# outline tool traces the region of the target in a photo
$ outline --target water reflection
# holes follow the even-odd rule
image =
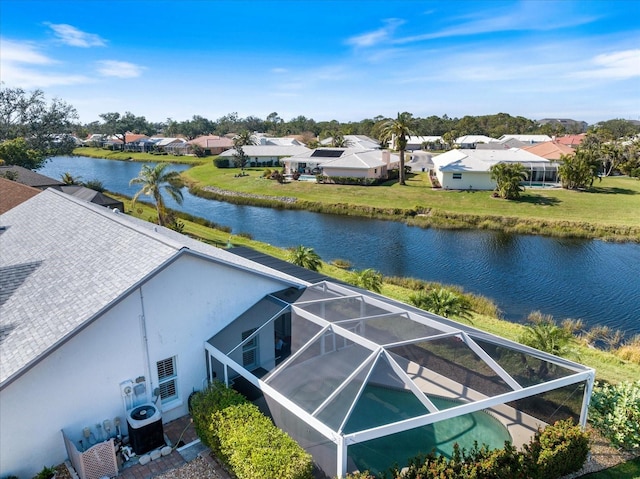
[[[167,197],[167,205],[233,228],[233,234],[248,233],[256,240],[285,248],[301,244],[313,247],[324,260],[342,259],[350,261],[356,269],[373,268],[388,276],[404,276],[462,286],[465,290],[494,298],[507,319],[521,321],[534,309],[558,318],[582,318],[587,325],[599,324],[640,334],[640,244],[617,244],[576,239],[558,239],[487,231],[422,229],[399,223],[297,211],[241,206],[194,197],[184,189],[184,205],[178,206]],[[57,157],[46,164],[41,173],[56,179],[66,171],[85,180],[100,179],[107,189],[133,197],[139,186],[129,186],[128,181],[139,174],[141,164],[86,158]],[[188,166],[176,165],[174,169],[183,170]]]

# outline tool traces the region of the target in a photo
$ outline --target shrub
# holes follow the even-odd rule
[[[257,407],[249,402],[228,407],[215,413],[222,458],[228,463],[238,479],[310,479],[312,475],[313,464],[311,456],[284,432],[274,426],[270,419],[263,415]]]
[[[627,381],[614,385],[596,383],[591,399],[590,418],[592,425],[601,432],[613,445],[627,449],[640,449],[640,380],[633,382]]]
[[[228,158],[215,158],[213,161],[214,165],[218,168],[229,168],[230,166],[230,162]]]
[[[204,444],[218,454],[220,450],[218,432],[215,413],[218,411],[230,406],[240,404],[246,402],[245,398],[233,389],[226,387],[221,381],[214,381],[206,390],[196,393],[193,397],[191,414],[196,432]]]

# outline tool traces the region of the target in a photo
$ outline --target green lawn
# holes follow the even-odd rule
[[[479,216],[502,216],[549,221],[565,221],[640,228],[640,181],[626,177],[611,177],[595,183],[589,192],[581,192],[558,189],[527,189],[519,201],[509,201],[493,198],[488,191],[448,191],[432,189],[426,173],[410,174],[405,187],[394,182],[388,185],[369,187],[317,184],[310,182],[294,182],[283,184],[262,178],[263,169],[247,169],[248,176],[236,177],[238,169],[218,169],[211,162],[194,167],[184,173],[184,177],[196,186],[213,186],[223,189],[246,193],[273,196],[287,196],[329,205],[339,203],[386,208],[412,209],[418,206],[436,211]]]
[[[588,347],[576,341],[575,348],[569,359],[589,366],[595,369],[597,379],[614,383],[640,378],[640,364],[624,360],[612,353]],[[206,227],[190,221],[182,220],[185,226],[183,233],[213,245],[223,247],[230,243],[237,246],[247,246],[264,253],[284,260],[287,254],[285,250],[237,235],[231,235],[227,232]],[[523,326],[518,324],[485,315],[475,314],[472,319],[474,327],[511,340],[517,341],[523,330]],[[156,216],[155,209],[139,202],[133,212],[131,206],[131,201],[127,198],[111,194],[124,202],[126,213],[148,220]],[[385,282],[380,293],[386,296],[404,302],[408,302],[409,295],[415,291]],[[351,273],[327,263],[323,262],[320,272],[326,275],[349,283]]]
[[[586,475],[581,477],[588,479],[636,479],[640,478],[640,458],[636,458],[636,459],[626,462],[615,467],[598,472]]]
[[[597,181],[589,191],[582,192],[559,189],[526,189],[519,201],[509,201],[493,198],[489,191],[447,191],[431,188],[427,173],[409,174],[406,187],[395,182],[373,187],[316,184],[312,182],[292,182],[284,184],[263,178],[264,168],[245,168],[246,176],[238,177],[239,168],[220,169],[214,166],[212,157],[205,158],[114,152],[97,148],[77,148],[74,154],[115,159],[131,159],[135,161],[170,161],[195,165],[181,175],[193,187],[211,186],[234,192],[271,197],[295,197],[320,211],[372,216],[380,213],[362,212],[366,208],[386,209],[383,219],[404,219],[404,213],[413,210],[427,211],[427,215],[414,217],[410,220],[419,226],[460,227],[499,229],[515,232],[640,241],[640,180],[626,177],[612,177]],[[348,205],[341,209],[335,205]]]

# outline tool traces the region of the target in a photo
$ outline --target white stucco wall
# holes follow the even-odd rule
[[[347,169],[349,168],[332,168],[326,164],[323,169],[323,174],[327,176],[333,176],[365,178],[380,178],[384,167],[381,166],[377,168],[377,172],[374,172],[374,168],[367,169],[357,168]]]
[[[171,404],[163,406],[163,423],[188,413],[187,398],[194,389],[200,389],[206,376],[204,342],[219,330],[267,293],[283,289],[286,285],[273,279],[214,263],[189,255],[182,255],[179,259],[145,283],[25,374],[0,392],[0,477],[12,474],[22,477],[30,477],[46,466],[62,463],[67,457],[61,434],[61,428],[75,441],[81,438],[82,427],[90,426],[95,433],[95,424],[120,417],[126,432],[126,418],[124,402],[120,390],[120,382],[146,376],[148,397],[158,385],[156,362],[176,355],[179,399]],[[143,310],[148,341],[148,360],[144,348],[142,320]]]
[[[493,190],[495,187],[495,182],[491,180],[489,172],[461,172],[461,179],[453,179],[453,172],[443,172],[437,169],[436,170],[436,175],[443,189],[448,189],[465,190],[469,189],[480,190]]]

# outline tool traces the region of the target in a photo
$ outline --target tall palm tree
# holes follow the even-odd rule
[[[154,199],[158,216],[158,225],[165,226],[165,205],[161,190],[164,189],[178,204],[182,204],[183,198],[181,189],[182,183],[178,171],[165,171],[169,164],[167,163],[159,163],[154,167],[144,164],[138,176],[130,180],[130,185],[141,184],[142,188],[135,194],[132,200],[134,204],[138,199],[140,195],[150,196]]]
[[[399,113],[396,119],[389,119],[383,122],[380,132],[381,138],[384,142],[393,141],[393,148],[399,152],[400,160],[399,183],[405,186],[404,154],[407,145],[408,139],[413,133],[411,126],[413,119],[411,114],[407,112]]]

